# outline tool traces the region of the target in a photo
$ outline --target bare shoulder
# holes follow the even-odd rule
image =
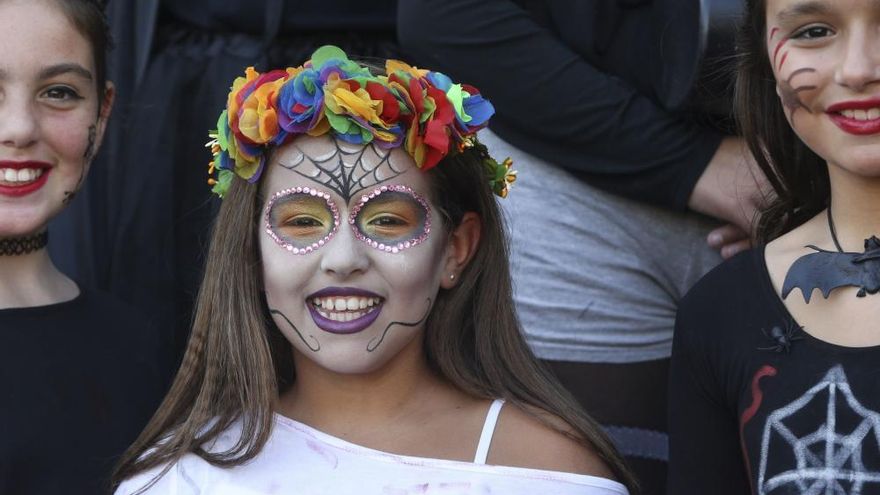
[[[613,475],[608,467],[591,448],[544,424],[536,416],[565,431],[572,431],[570,426],[559,418],[543,411],[535,410],[525,411],[514,405],[508,403],[502,408],[492,441],[487,461],[489,464],[564,472],[614,479]]]

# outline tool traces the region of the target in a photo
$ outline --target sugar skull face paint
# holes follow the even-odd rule
[[[379,368],[406,348],[418,348],[425,321],[438,292],[447,261],[448,241],[437,213],[429,201],[430,185],[427,176],[417,168],[403,149],[384,150],[360,146],[353,147],[328,137],[303,136],[274,150],[260,187],[268,192],[264,204],[264,229],[258,234],[266,299],[275,324],[291,343],[295,351],[295,360],[308,359],[324,368],[341,373],[365,373]]]
[[[880,3],[875,0],[767,0],[766,5],[768,60],[776,80],[777,91],[790,125],[807,146],[827,161],[835,173],[880,177]]]

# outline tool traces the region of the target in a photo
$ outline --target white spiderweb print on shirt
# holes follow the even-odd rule
[[[853,394],[842,367],[838,365],[828,371],[822,380],[797,399],[769,415],[763,431],[759,477],[757,486],[759,495],[790,493],[821,495],[851,495],[880,493],[880,414],[862,406]]]

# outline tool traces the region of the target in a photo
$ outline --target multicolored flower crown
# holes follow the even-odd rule
[[[418,69],[398,60],[387,60],[385,69],[387,75],[373,75],[369,68],[350,60],[340,48],[328,45],[316,50],[309,61],[300,67],[259,73],[251,67],[233,82],[225,110],[221,114],[208,144],[214,156],[208,173],[217,177],[208,180],[215,193],[223,197],[235,175],[253,183],[259,179],[266,162],[266,152],[270,147],[282,145],[301,133],[316,136],[330,134],[345,141],[357,144],[373,143],[382,148],[403,147],[421,170],[429,170],[448,155],[476,145],[475,132],[486,126],[495,109],[473,86],[454,83],[442,73]],[[493,192],[504,198],[516,177],[509,158],[500,163],[485,155],[484,164]]]

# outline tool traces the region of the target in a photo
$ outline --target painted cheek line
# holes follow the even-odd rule
[[[776,64],[776,62],[778,54],[783,45],[788,41],[788,38],[784,38],[778,42],[774,51],[773,61],[774,67]],[[781,67],[781,63],[780,66],[778,67]]]
[[[798,95],[801,92],[816,89],[816,85],[803,85],[793,88],[790,82],[797,76],[804,73],[812,73],[816,70],[812,68],[803,68],[793,71],[786,80],[780,82],[781,96],[783,105],[791,112],[789,116],[792,120],[795,113],[798,108],[803,108],[809,113],[813,113],[800,99]]]
[[[792,72],[786,80],[785,82],[789,84],[791,84],[791,82],[793,78],[800,74],[805,73],[812,73],[817,71],[813,68],[805,67],[806,68],[801,68],[796,70]]]
[[[88,139],[86,148],[83,155],[83,163],[79,179],[74,187],[72,191],[64,191],[64,196],[61,204],[67,205],[74,199],[81,186],[85,176],[85,169],[94,158],[96,135],[96,125],[92,124],[88,130]]]
[[[787,51],[785,52],[784,52],[781,59],[777,70],[781,70],[786,60],[787,56],[789,52]]]

